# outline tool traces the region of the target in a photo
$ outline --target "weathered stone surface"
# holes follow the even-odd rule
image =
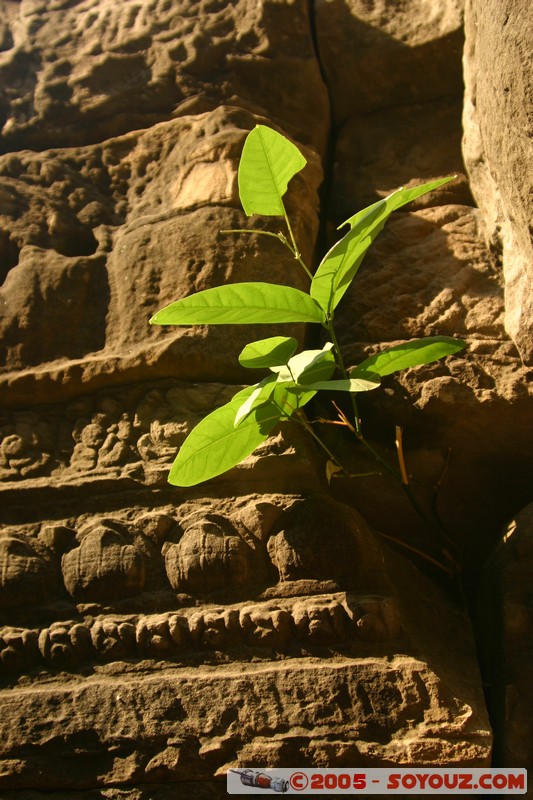
[[[318,39],[321,60],[332,99],[332,106],[337,119],[342,120],[354,115],[389,106],[415,104],[448,95],[452,73],[455,86],[459,87],[461,82],[460,59],[463,35],[462,30],[462,2],[458,0],[438,0],[432,3],[422,0],[400,5],[390,0],[368,3],[363,0],[319,0],[316,6]]]
[[[108,486],[111,492],[114,486],[165,486],[169,467],[179,447],[193,427],[208,413],[229,400],[241,388],[209,383],[193,384],[166,380],[118,388],[110,387],[94,395],[85,395],[61,404],[35,405],[31,411],[5,411],[0,414],[0,491],[7,501],[0,516],[6,522],[15,520],[27,501],[27,497],[46,489],[50,480],[56,489],[87,489]],[[310,469],[311,459],[307,441],[295,425],[289,425],[272,437],[241,465],[228,474],[231,483],[235,474],[258,485],[266,478],[270,467],[263,467],[272,454],[279,466],[273,485],[286,488],[288,481],[295,481],[294,488],[318,485],[316,477]],[[282,466],[289,463],[289,476]],[[15,509],[10,516],[9,507],[12,503]],[[183,493],[175,488],[174,492],[181,497]],[[222,476],[215,481],[226,481]]]
[[[503,304],[500,273],[492,263],[481,236],[479,211],[465,206],[449,205],[430,208],[413,213],[399,212],[392,217],[366,257],[343,306],[339,323],[343,341],[392,342],[424,335],[437,334],[492,341],[506,339],[502,328]]]
[[[278,665],[218,666],[216,670],[174,670],[148,678],[129,674],[126,686],[123,678],[101,673],[73,686],[49,684],[44,693],[30,688],[4,699],[5,720],[18,718],[21,711],[28,720],[38,712],[47,732],[46,743],[36,730],[31,732],[34,747],[21,750],[19,737],[6,731],[3,746],[5,771],[9,770],[13,777],[3,782],[6,788],[47,787],[74,789],[94,788],[94,759],[98,758],[100,783],[118,785],[138,782],[142,778],[151,782],[209,781],[215,771],[222,773],[229,767],[251,762],[275,766],[290,762],[326,765],[394,762],[407,763],[480,765],[486,762],[487,751],[478,733],[472,708],[456,700],[423,662],[405,656],[391,660],[339,660],[321,664],[289,661]],[[367,741],[371,728],[377,726],[389,741],[383,745]],[[333,724],[339,733],[336,742],[327,734]],[[397,702],[391,710],[391,692]],[[243,694],[251,699],[242,706]],[[58,715],[62,718],[61,727],[57,728]],[[371,704],[373,712],[362,711]],[[358,677],[356,687],[353,682],[355,671]],[[411,745],[405,747],[406,733]]]
[[[236,167],[245,134],[259,120],[237,109],[221,108],[210,113],[169,122],[92,147],[6,156],[0,159],[3,184],[12,201],[0,219],[9,236],[0,300],[4,309],[0,338],[4,367],[1,383],[5,403],[19,404],[29,392],[54,400],[91,386],[180,374],[183,379],[243,380],[243,370],[236,368],[238,354],[248,340],[263,337],[265,328],[216,327],[198,329],[149,327],[149,318],[157,309],[192,292],[230,281],[268,279],[303,287],[305,276],[282,245],[269,237],[222,235],[221,230],[247,226],[243,212],[237,210]],[[307,150],[309,164],[304,175],[296,181],[289,207],[296,208],[295,229],[303,254],[309,261],[318,225],[316,191],[323,175],[315,152]],[[18,262],[8,261],[11,246],[19,250]],[[303,326],[286,326],[301,336]]]
[[[533,156],[531,107],[533,103],[533,58],[530,45],[533,32],[533,25],[529,4],[524,0],[511,0],[483,2],[468,0],[466,4],[466,20],[464,134],[464,153],[474,195],[483,215],[488,240],[501,255],[505,285],[505,328],[515,342],[524,361],[529,364],[533,363],[533,293],[531,288],[533,279],[533,248],[532,243],[533,207],[530,176]]]
[[[145,0],[128,4],[127,8],[97,0],[72,3],[61,0],[47,4],[26,0],[22,3],[4,0],[0,80],[6,88],[0,111],[2,149],[9,151],[28,147],[36,149],[94,143],[177,116],[210,110],[226,103],[248,109],[254,113],[274,115],[302,142],[311,142],[320,150],[324,149],[328,122],[328,100],[314,53],[307,4],[302,0],[285,3],[271,2],[258,4],[240,0],[235,4],[206,0],[191,7],[186,1]]]
[[[489,707],[495,723],[495,758],[500,766],[521,766],[529,770],[533,769],[533,694],[530,677],[533,666],[533,593],[531,587],[531,577],[533,554],[533,505],[530,504],[519,512],[508,526],[503,540],[485,567],[479,600],[478,611],[483,671],[489,690]]]
[[[336,142],[329,212],[332,221],[338,226],[359,210],[403,186],[408,186],[453,174],[457,176],[453,182],[420,198],[412,204],[413,209],[437,205],[456,204],[473,205],[464,170],[459,140],[462,103],[459,97],[446,102],[439,99],[428,103],[380,109],[348,119],[343,125]]]
[[[196,408],[197,391],[204,391],[204,403],[223,400],[222,387],[188,387],[161,381],[146,395],[144,385],[77,399],[64,409],[36,407],[34,426],[42,416],[63,418],[77,431],[84,450],[65,464],[54,460],[57,477],[4,483],[2,510],[6,524],[1,541],[11,542],[15,530],[25,542],[25,550],[14,563],[8,547],[0,569],[14,602],[2,611],[0,635],[3,717],[6,727],[0,783],[2,791],[53,790],[71,792],[171,782],[180,788],[223,775],[229,766],[253,763],[345,764],[390,763],[487,763],[490,738],[466,619],[405,563],[389,554],[386,561],[361,517],[322,494],[301,441],[296,455],[289,435],[273,437],[234,474],[195,490],[165,488],[163,480],[175,448],[162,438],[153,470],[139,470],[139,440],[179,404]],[[27,606],[16,593],[21,568],[33,566],[33,551],[51,566],[39,585],[41,604]],[[128,445],[126,464],[98,458],[112,432]],[[436,607],[441,619],[437,637],[432,634]],[[443,650],[443,630],[454,643]]]
[[[77,546],[62,556],[62,570],[65,586],[70,596],[76,600],[97,602],[103,599],[109,601],[119,597],[136,595],[146,590],[164,587],[162,565],[158,565],[153,546],[148,538],[131,530],[131,526],[126,526],[111,520],[105,520],[99,523],[95,521],[90,523],[77,534]]]
[[[226,549],[222,566],[213,555],[213,543],[206,537],[196,539],[196,549],[183,548],[182,563],[191,567],[204,547],[203,579],[167,596],[170,607],[151,614],[146,612],[153,600],[145,593],[141,611],[102,608],[132,594],[131,586],[116,578],[115,553],[107,546],[99,559],[84,562],[100,579],[97,598],[63,610],[63,619],[35,628],[4,626],[0,632],[2,672],[2,790],[90,790],[98,787],[211,780],[231,767],[251,763],[269,764],[366,765],[370,763],[481,765],[489,760],[490,738],[468,627],[463,616],[411,567],[393,554],[383,555],[360,516],[320,494],[306,497],[266,496],[208,498],[173,509],[160,506],[163,527],[131,510],[93,526],[92,531],[146,528],[146,536],[159,529],[159,547],[168,554],[165,542],[187,542],[187,533],[203,525],[233,526],[233,536],[271,561],[270,570],[239,571],[243,550]],[[340,564],[338,552],[324,547],[319,566],[302,534],[318,537],[324,528],[311,530],[312,520],[320,526],[330,521],[345,550]],[[67,541],[67,553],[76,553],[89,535]],[[144,551],[151,562],[157,559],[155,544]],[[234,569],[241,581],[229,581]],[[54,541],[47,526],[45,540]],[[244,591],[248,599],[234,600]]]
[[[1,589],[0,606],[3,612],[7,609],[32,606],[34,597],[40,597],[43,602],[52,597],[57,579],[51,562],[50,553],[37,541],[30,541],[23,535],[18,535],[14,531],[13,535],[4,535],[0,540],[0,561],[2,565],[0,584]]]
[[[464,175],[460,148],[462,95],[461,57],[462,53],[462,3],[457,0],[420,1],[398,4],[390,0],[368,3],[363,0],[320,0],[316,4],[316,24],[319,53],[330,95],[335,131],[328,217],[337,226],[356,211],[403,185],[456,173],[460,174],[460,180],[429,198],[430,203],[471,203]]]

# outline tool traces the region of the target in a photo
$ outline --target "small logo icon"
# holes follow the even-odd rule
[[[248,786],[264,789],[269,789],[276,792],[285,793],[289,787],[289,781],[282,778],[248,769],[239,770],[231,769],[229,771],[239,775],[242,784]]]

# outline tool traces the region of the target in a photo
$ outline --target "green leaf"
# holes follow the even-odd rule
[[[373,379],[368,377],[364,378],[355,378],[338,380],[320,381],[311,383],[305,385],[305,389],[311,389],[317,391],[323,390],[336,391],[358,392],[369,391],[377,388],[380,384],[379,376],[376,375]],[[297,387],[299,390],[301,387]]]
[[[248,368],[267,368],[286,364],[289,359],[295,352],[298,346],[297,340],[293,337],[276,336],[249,343],[243,349],[238,359],[241,365]]]
[[[282,135],[265,125],[258,125],[248,134],[243,148],[238,171],[238,182],[240,199],[245,212],[249,216],[256,214],[267,216],[284,216],[286,212],[282,199],[287,189],[290,179],[306,165],[306,160],[297,147]]]
[[[290,417],[296,410],[304,405],[317,393],[315,392],[309,392],[304,395],[300,395],[296,402],[294,395],[290,394],[289,390],[294,384],[293,380],[288,382],[277,382],[275,389],[272,395],[272,402],[281,409],[286,417]]]
[[[411,188],[401,188],[393,192],[385,198],[358,212],[343,223],[339,227],[349,224],[352,229],[364,221],[365,217],[371,215],[376,209],[385,207],[388,216],[393,211],[411,202],[419,197],[456,179],[457,175],[453,175],[415,186]]]
[[[355,276],[369,247],[382,229],[391,213],[420,196],[453,180],[454,176],[434,181],[408,189],[401,188],[385,198],[360,211],[346,221],[343,225],[350,224],[350,231],[330,249],[323,259],[316,272],[311,283],[310,294],[329,316],[332,313],[344,295]]]
[[[278,382],[272,396],[272,400],[277,406],[283,410],[283,414],[287,417],[291,417],[293,413],[307,404],[316,394],[316,390],[308,390],[307,387],[297,387],[293,381]]]
[[[300,386],[291,381],[278,382],[275,391],[272,396],[272,400],[281,408],[286,416],[289,417],[297,410],[306,405],[317,393],[315,389],[310,389],[306,386]]]
[[[319,266],[312,280],[310,294],[329,316],[332,313],[354,277],[368,248],[381,229],[375,230],[374,237],[367,236],[362,238],[360,232],[355,229],[351,230],[328,251]]]
[[[278,367],[271,367],[272,371],[278,372],[278,382],[295,382],[299,384],[307,384],[315,381],[326,380],[332,375],[336,368],[336,362],[332,351],[333,343],[327,342],[322,350],[307,350],[292,357],[288,362],[286,366]]]
[[[193,486],[221,474],[235,466],[252,453],[259,444],[266,440],[281,417],[281,411],[272,403],[264,404],[253,410],[249,415],[238,427],[234,426],[236,414],[243,402],[255,390],[252,386],[238,392],[230,402],[215,410],[201,421],[191,432],[181,447],[172,467],[168,479],[171,484],[184,487]]]
[[[457,352],[465,347],[466,342],[462,340],[443,336],[436,336],[416,339],[384,350],[368,358],[350,372],[350,377],[357,377],[369,372],[384,376],[409,367],[430,363]]]
[[[302,408],[316,396],[316,390],[309,390],[300,388],[297,393],[297,401],[296,408],[294,408],[294,384],[288,384],[283,386],[285,386],[288,399],[289,397],[293,404],[293,411]],[[290,416],[289,412],[287,416]]]
[[[247,398],[239,408],[236,414],[234,422],[235,427],[241,423],[255,408],[269,400],[276,386],[277,381],[276,376],[270,375],[254,386],[253,391]]]
[[[208,289],[186,297],[164,308],[152,317],[150,324],[177,325],[277,323],[286,322],[324,322],[324,315],[321,309],[308,294],[288,286],[258,282],[249,282],[224,285]]]

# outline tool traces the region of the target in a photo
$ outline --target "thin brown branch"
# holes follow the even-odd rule
[[[396,538],[378,531],[379,536],[413,552],[421,558],[431,563],[449,575],[449,569],[435,559],[414,547]]]
[[[406,469],[404,456],[403,449],[403,441],[402,437],[403,433],[403,429],[398,424],[395,428],[396,435],[395,442],[396,448],[402,483],[405,485],[408,485],[409,481]]]

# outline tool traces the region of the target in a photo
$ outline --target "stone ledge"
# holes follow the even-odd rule
[[[249,763],[338,765],[426,764],[473,766],[489,764],[490,742],[483,709],[476,696],[456,697],[451,686],[422,660],[402,655],[391,658],[290,660],[276,663],[218,665],[214,667],[171,669],[149,674],[102,673],[86,678],[52,680],[39,686],[19,687],[2,692],[3,712],[1,746],[3,761],[0,788],[84,789],[165,780],[211,780],[233,766]]]

